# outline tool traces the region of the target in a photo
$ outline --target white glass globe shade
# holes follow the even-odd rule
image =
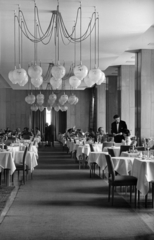
[[[34,111],[37,111],[38,110],[38,106],[36,105],[34,105]]]
[[[35,101],[35,97],[31,92],[31,94],[27,96],[27,103],[29,104],[33,104]]]
[[[28,75],[26,75],[24,79],[18,83],[20,86],[23,86],[27,84],[28,80]]]
[[[25,97],[25,102],[29,103],[28,102],[28,96]]]
[[[74,103],[72,104],[76,105],[78,102],[79,100],[76,96],[76,99]]]
[[[89,77],[89,76],[86,76],[84,79],[84,81],[87,87],[91,87],[96,83],[91,79]]]
[[[42,85],[43,81],[43,77],[41,76],[40,76],[36,78],[31,78],[31,83],[37,88],[38,88]]]
[[[8,75],[9,80],[14,84],[17,84],[19,82],[13,78],[13,71],[10,71]]]
[[[60,106],[58,105],[54,107],[54,110],[58,112],[60,110]]]
[[[74,74],[78,79],[83,80],[83,78],[85,78],[87,76],[88,72],[88,68],[87,67],[83,65],[78,65],[80,66],[76,66],[74,69]]]
[[[55,104],[55,100],[52,100],[48,99],[48,104],[52,106]]]
[[[102,72],[99,68],[93,68],[95,69],[91,69],[89,72],[89,78],[95,83],[96,83],[100,80]]]
[[[64,105],[68,100],[68,96],[65,94],[61,96],[59,100],[60,104]]]
[[[105,75],[103,71],[101,77],[99,80],[99,81],[95,84],[100,85],[104,82],[105,82]]]
[[[59,89],[62,84],[62,79],[56,80],[53,76],[50,80],[50,83],[53,89]]]
[[[37,102],[40,106],[41,105],[44,103],[44,95],[40,93],[36,96],[37,100]]]
[[[72,103],[73,105],[76,100],[76,96],[75,95],[71,95],[68,99],[68,103],[72,105]]]
[[[63,67],[65,66],[59,65],[55,66],[53,66],[51,70],[51,72],[53,76],[56,80],[62,79],[64,76],[66,72],[65,68]]]
[[[65,105],[66,106],[62,106],[60,107],[61,111],[67,111],[68,109],[69,108]]]
[[[43,71],[42,72],[42,68],[39,66],[35,64],[31,66],[28,68],[28,73],[31,78],[37,78],[41,76]]]
[[[31,106],[31,110],[33,111],[37,111],[38,110],[38,106],[35,104]]]
[[[13,72],[13,79],[16,80],[14,81],[18,83],[22,82],[22,81],[27,75],[26,71],[24,69],[20,68],[19,69],[15,69]]]
[[[69,79],[69,83],[74,89],[78,89],[76,88],[81,84],[81,80],[79,79],[75,76],[71,76]]]
[[[52,106],[48,105],[47,108],[48,111],[51,111],[52,110]]]
[[[42,112],[44,110],[44,106],[39,106],[38,109]]]
[[[49,95],[49,100],[54,101],[56,101],[57,97],[56,94],[53,93]]]

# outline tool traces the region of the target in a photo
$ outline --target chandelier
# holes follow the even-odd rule
[[[83,21],[82,14],[82,7],[81,2],[77,10],[75,23],[70,33],[65,24],[61,13],[59,10],[59,2],[56,10],[52,10],[49,23],[45,31],[42,30],[39,14],[39,10],[34,0],[34,32],[31,32],[26,21],[23,11],[18,6],[18,13],[14,12],[14,70],[10,71],[8,75],[10,81],[14,84],[18,84],[22,86],[26,85],[29,81],[36,89],[40,89],[44,82],[43,75],[43,70],[40,63],[38,63],[38,53],[37,55],[38,42],[46,45],[50,43],[51,39],[54,39],[55,57],[55,63],[50,63],[48,70],[45,76],[49,81],[47,85],[50,84],[52,90],[56,90],[60,88],[65,80],[67,78],[72,89],[77,89],[83,80],[87,87],[91,87],[95,85],[99,85],[105,81],[105,75],[99,67],[99,16],[96,12],[96,8],[94,8],[94,12],[91,14],[89,22],[85,31],[82,33],[82,25]],[[51,110],[53,107],[57,112],[58,110],[67,111],[68,106],[65,103],[76,104],[80,100],[73,94],[68,97],[65,93],[57,100],[56,96],[53,91],[48,100],[48,104],[47,108]],[[74,62],[71,66],[69,72],[67,73],[64,65],[60,64],[60,49],[59,47],[60,37],[64,45],[69,44],[74,44]],[[25,37],[34,44],[34,61],[28,67],[27,71],[22,68],[22,60],[23,56],[22,52],[23,42],[23,36]],[[41,92],[36,96],[31,92],[25,99],[26,102],[31,105],[31,111],[37,111],[38,109],[43,112],[44,96]],[[82,42],[89,38],[90,40],[90,70],[86,66],[82,64]],[[91,39],[92,33],[94,33],[95,51],[95,62],[93,69],[91,66]],[[80,48],[80,63],[76,65],[76,44],[79,44]],[[18,68],[17,65],[17,27],[18,29]],[[77,25],[79,28],[80,36],[76,36]]]

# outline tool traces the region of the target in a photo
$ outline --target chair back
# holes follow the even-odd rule
[[[27,151],[28,151],[28,147],[26,145],[24,152],[22,162],[23,162],[23,166],[25,169],[25,162]]]
[[[135,147],[136,150],[141,151],[145,151],[145,147],[141,146],[137,146],[139,147]]]
[[[114,145],[114,142],[104,142],[102,145],[102,151],[104,151],[104,148],[111,147],[115,146]]]
[[[120,156],[122,152],[125,152],[130,150],[131,146],[127,145],[122,145],[120,148]]]
[[[91,152],[94,152],[94,149],[92,144],[89,144]]]
[[[105,156],[108,168],[109,177],[111,175],[112,179],[113,183],[115,179],[115,174],[113,162],[111,157],[108,153],[108,155],[106,154]]]
[[[110,156],[111,154],[111,157],[115,157],[115,154],[113,149],[109,148],[108,147],[108,152]]]

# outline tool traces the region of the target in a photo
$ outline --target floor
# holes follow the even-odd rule
[[[34,171],[32,180],[29,178],[25,185],[20,185],[19,189],[16,187],[8,204],[8,210],[6,207],[0,226],[0,239],[5,240],[24,239],[28,240],[35,239],[67,240],[76,239],[82,240],[91,239],[102,239],[106,240],[115,239],[120,240],[143,239],[154,240],[154,209],[151,208],[150,197],[147,210],[144,207],[144,201],[138,210],[134,208],[134,203],[130,206],[128,199],[128,193],[123,192],[115,194],[115,200],[113,208],[107,200],[108,187],[107,180],[99,178],[97,174],[92,178],[89,177],[89,169],[78,169],[78,162],[63,150],[59,143],[55,143],[55,148],[49,147],[40,147],[39,154],[38,165]]]

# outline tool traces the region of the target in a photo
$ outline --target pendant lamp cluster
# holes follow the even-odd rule
[[[18,6],[18,14],[14,13],[14,65],[15,69],[9,72],[8,76],[11,82],[23,86],[27,84],[29,79],[34,88],[40,89],[44,81],[43,78],[43,70],[40,62],[38,65],[38,58],[37,54],[38,42],[48,46],[52,38],[54,42],[53,46],[55,50],[55,63],[52,64],[48,70],[49,83],[54,91],[61,87],[66,76],[66,70],[64,66],[60,64],[60,39],[64,45],[74,44],[74,62],[71,68],[71,76],[69,76],[69,83],[72,89],[77,89],[83,80],[87,87],[91,87],[96,84],[99,85],[105,81],[105,75],[99,67],[99,16],[96,12],[96,7],[92,15],[85,31],[82,31],[83,18],[82,17],[82,6],[80,1],[75,18],[76,20],[71,32],[68,31],[65,25],[63,18],[59,9],[59,1],[56,10],[50,11],[51,15],[49,23],[45,31],[42,30],[38,8],[34,0],[34,33],[29,30],[23,11]],[[48,109],[54,106],[55,111],[61,110],[66,111],[67,109],[66,103],[75,104],[80,100],[74,95],[68,97],[65,93],[57,100],[53,93],[49,96],[48,105]],[[23,49],[23,36],[25,37],[34,44],[34,61],[29,65],[27,73],[22,67]],[[43,111],[44,100],[44,96],[41,92],[36,96],[32,93],[28,95],[25,99],[26,102],[31,105],[31,109],[34,111],[38,110]],[[90,39],[90,70],[82,62],[82,42],[88,39]],[[95,62],[93,69],[91,66],[91,56],[92,48],[91,39],[93,35],[94,41]],[[76,64],[76,49],[78,43],[79,45],[80,63]],[[18,44],[18,51],[19,55],[18,57],[19,67],[17,67],[17,42]],[[77,26],[80,26],[79,36],[76,36]],[[18,35],[18,42],[17,39],[17,33]]]

